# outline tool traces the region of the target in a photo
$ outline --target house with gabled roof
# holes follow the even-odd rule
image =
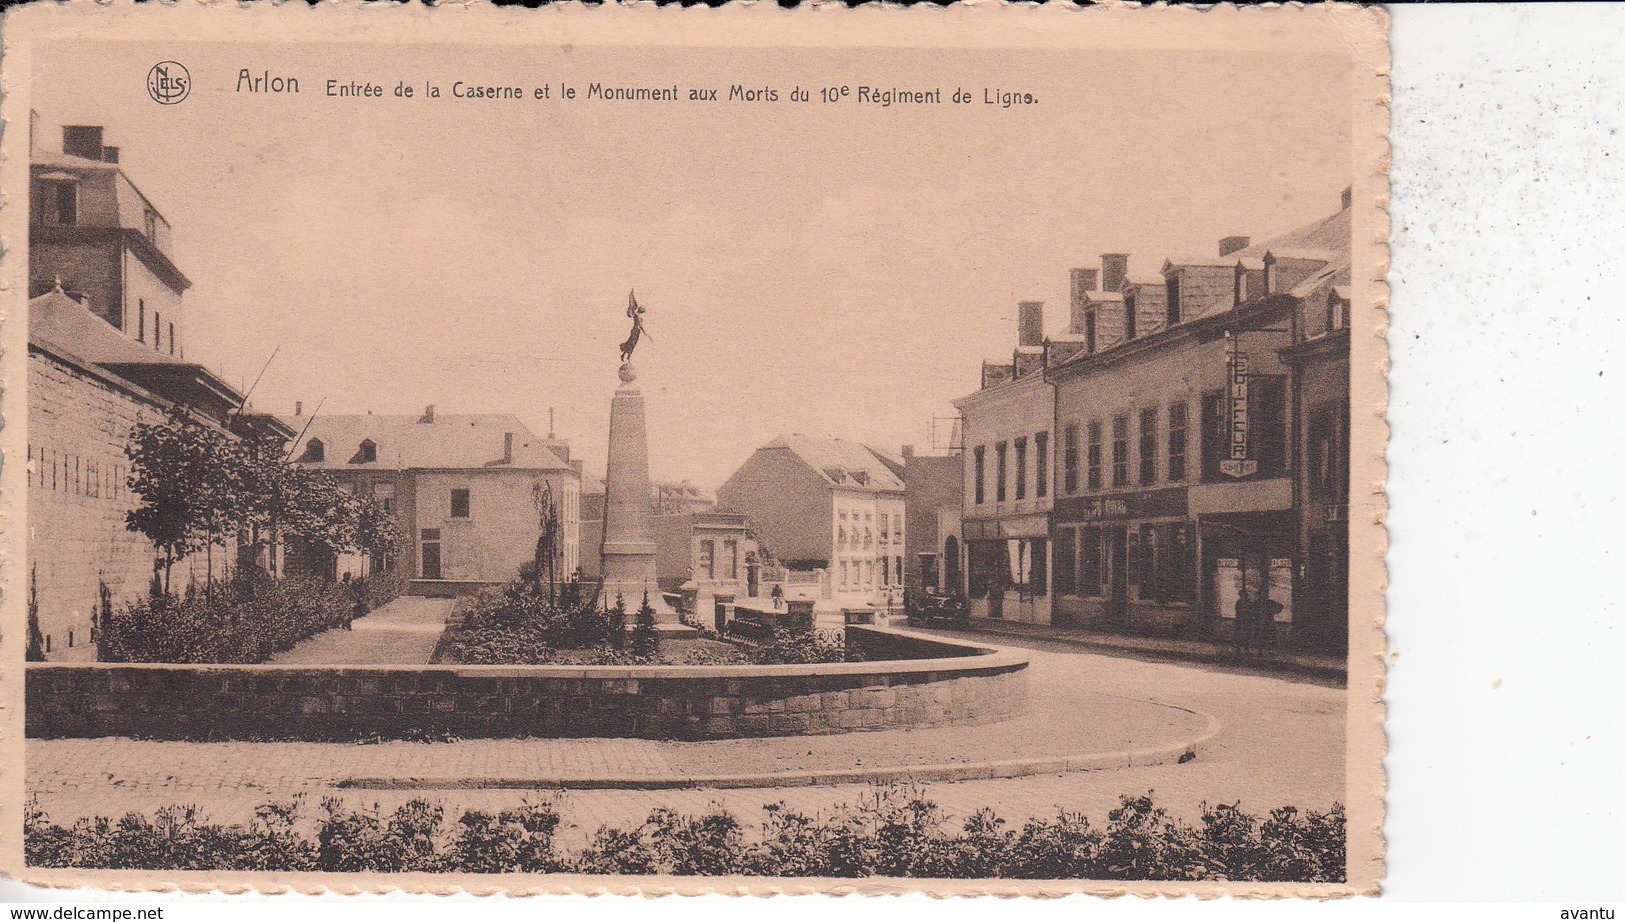
[[[881,450],[858,442],[793,433],[779,436],[763,445],[718,489],[717,511],[744,513],[761,545],[792,571],[823,570],[827,575],[830,597],[838,602],[884,604],[888,598],[900,605],[903,585],[904,505],[903,461]]]
[[[512,580],[534,556],[544,501],[551,500],[560,525],[556,565],[559,578],[566,578],[580,566],[581,462],[571,459],[568,441],[539,437],[513,414],[441,414],[431,405],[421,414],[357,414],[304,416],[301,411],[283,421],[298,432],[292,460],[302,467],[325,471],[353,493],[370,496],[391,512],[407,538],[395,560],[339,558],[321,565],[357,575],[380,566],[402,567],[418,593],[444,594]]]

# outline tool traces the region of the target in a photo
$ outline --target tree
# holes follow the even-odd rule
[[[38,616],[37,579],[37,564],[31,566],[27,610],[27,642],[24,660],[32,662],[39,662],[44,660],[43,638]]]
[[[171,408],[161,423],[137,423],[125,451],[132,464],[126,485],[143,500],[139,506],[126,514],[126,527],[148,536],[161,555],[162,593],[170,592],[170,575],[175,561],[222,539],[225,532],[239,515],[235,441],[218,430],[199,425],[177,408]]]
[[[657,654],[659,645],[659,633],[656,628],[655,614],[650,602],[649,593],[645,590],[640,608],[637,612],[635,626],[632,633],[631,642],[632,651],[636,656],[651,657]]]
[[[532,575],[535,591],[540,594],[543,569],[546,568],[548,585],[548,599],[554,599],[557,575],[556,571],[559,542],[560,522],[550,483],[543,481],[533,486],[533,505],[537,508],[539,519],[539,531],[533,558]]]

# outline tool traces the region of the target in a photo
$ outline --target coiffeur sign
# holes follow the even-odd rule
[[[1239,347],[1238,338],[1233,334],[1226,334],[1229,367],[1228,384],[1230,408],[1230,443],[1229,458],[1221,460],[1219,467],[1221,472],[1233,478],[1241,478],[1257,473],[1258,462],[1249,458],[1248,379],[1248,357]]]

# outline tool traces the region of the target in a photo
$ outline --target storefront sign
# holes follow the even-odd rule
[[[1187,489],[1183,487],[1111,495],[1110,496],[1065,498],[1056,502],[1056,517],[1069,521],[1089,521],[1154,518],[1186,517],[1188,513]]]
[[[1049,521],[1047,516],[1038,516],[1028,515],[1016,518],[993,520],[979,520],[971,519],[963,521],[963,530],[966,540],[991,540],[1009,538],[1038,538],[1047,537],[1049,533]]]
[[[1237,339],[1232,335],[1228,340],[1230,423],[1230,439],[1229,458],[1221,460],[1219,466],[1221,473],[1234,478],[1247,477],[1257,472],[1258,461],[1249,459],[1248,375],[1248,356],[1238,348]]]

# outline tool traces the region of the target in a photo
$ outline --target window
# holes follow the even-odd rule
[[[360,443],[357,459],[357,463],[372,463],[377,461],[377,446],[372,440],[368,439]]]
[[[1102,426],[1099,420],[1088,423],[1088,433],[1087,460],[1088,464],[1087,483],[1088,489],[1092,491],[1102,489],[1102,473],[1103,460],[1102,443]]]
[[[1134,340],[1137,336],[1137,299],[1132,293],[1124,296],[1124,310],[1125,340]]]
[[[1003,502],[1007,500],[1008,444],[1000,441],[996,446],[996,479],[995,493],[997,502]]]
[[[1126,487],[1129,482],[1129,445],[1128,440],[1129,420],[1126,415],[1113,418],[1112,426],[1112,484],[1114,488]]]
[[[1139,418],[1139,481],[1141,485],[1150,485],[1157,481],[1157,436],[1158,412],[1155,407],[1141,410]]]
[[[451,489],[450,494],[451,518],[470,518],[470,491],[466,489]]]
[[[985,500],[985,446],[978,446],[973,450],[974,504],[983,504]]]
[[[882,585],[891,585],[891,566],[889,557],[881,557],[882,571]]]
[[[1251,457],[1258,461],[1260,474],[1264,476],[1278,476],[1286,466],[1287,432],[1286,407],[1286,377],[1277,375],[1256,375],[1251,377],[1249,385],[1251,452]]]
[[[1346,501],[1348,494],[1348,467],[1345,461],[1348,429],[1348,411],[1346,405],[1316,409],[1310,417],[1308,437],[1310,466],[1308,484],[1310,497],[1313,501],[1339,503]]]
[[[1080,484],[1078,479],[1080,462],[1079,453],[1079,432],[1077,424],[1068,425],[1064,434],[1063,459],[1065,492],[1069,494],[1076,493]]]
[[[1157,595],[1157,573],[1158,543],[1156,526],[1149,524],[1141,524],[1139,537],[1140,563],[1138,569],[1138,599],[1143,600],[1154,600]]]
[[[1229,439],[1228,418],[1225,408],[1226,399],[1224,390],[1214,390],[1202,396],[1201,428],[1201,467],[1203,480],[1217,479],[1220,474],[1220,462],[1228,458],[1228,443]]]
[[[313,438],[307,442],[306,450],[304,460],[308,462],[323,462],[325,459],[325,448],[324,444],[321,440]]]
[[[1181,294],[1179,276],[1175,274],[1168,277],[1166,281],[1166,293],[1167,297],[1166,316],[1167,326],[1171,327],[1181,322],[1182,314],[1180,299]]]
[[[35,223],[70,225],[77,224],[77,183],[70,181],[42,181],[35,186],[34,215]]]
[[[882,543],[887,543],[890,539],[890,518],[889,514],[881,514],[879,518],[880,539]]]
[[[1186,478],[1186,444],[1187,406],[1183,401],[1168,405],[1168,441],[1167,474],[1169,482],[1179,482]]]
[[[168,344],[168,350],[170,355],[174,355],[176,351],[175,332],[174,325],[171,321],[167,328]]]
[[[1327,324],[1326,332],[1334,332],[1345,329],[1348,325],[1349,301],[1341,298],[1334,289],[1329,295],[1328,301]]]
[[[373,494],[374,500],[382,511],[388,513],[393,512],[395,496],[395,483],[380,482],[373,485]]]
[[[1036,490],[1036,497],[1041,498],[1047,497],[1048,492],[1049,471],[1048,442],[1049,438],[1047,432],[1041,432],[1034,435]]]
[[[155,244],[157,243],[157,223],[158,219],[156,213],[150,209],[147,209],[144,214],[144,232],[147,239]]]
[[[1091,354],[1097,351],[1097,314],[1095,310],[1091,309],[1084,313],[1084,323],[1085,345],[1086,352]]]
[[[702,578],[709,580],[715,578],[715,541],[708,539],[700,541],[699,562],[699,571]]]
[[[726,579],[738,579],[738,544],[737,539],[725,539],[723,545],[723,562],[722,571]]]
[[[903,585],[903,558],[899,555],[895,555],[893,559],[894,567],[895,585]]]
[[[146,342],[146,313],[144,299],[138,299],[138,311],[137,336],[138,342]]]
[[[1014,441],[1015,457],[1015,475],[1014,498],[1019,501],[1026,498],[1027,480],[1027,440],[1024,436]]]
[[[162,327],[161,312],[154,311],[153,338],[153,343],[155,350],[162,352]]]

